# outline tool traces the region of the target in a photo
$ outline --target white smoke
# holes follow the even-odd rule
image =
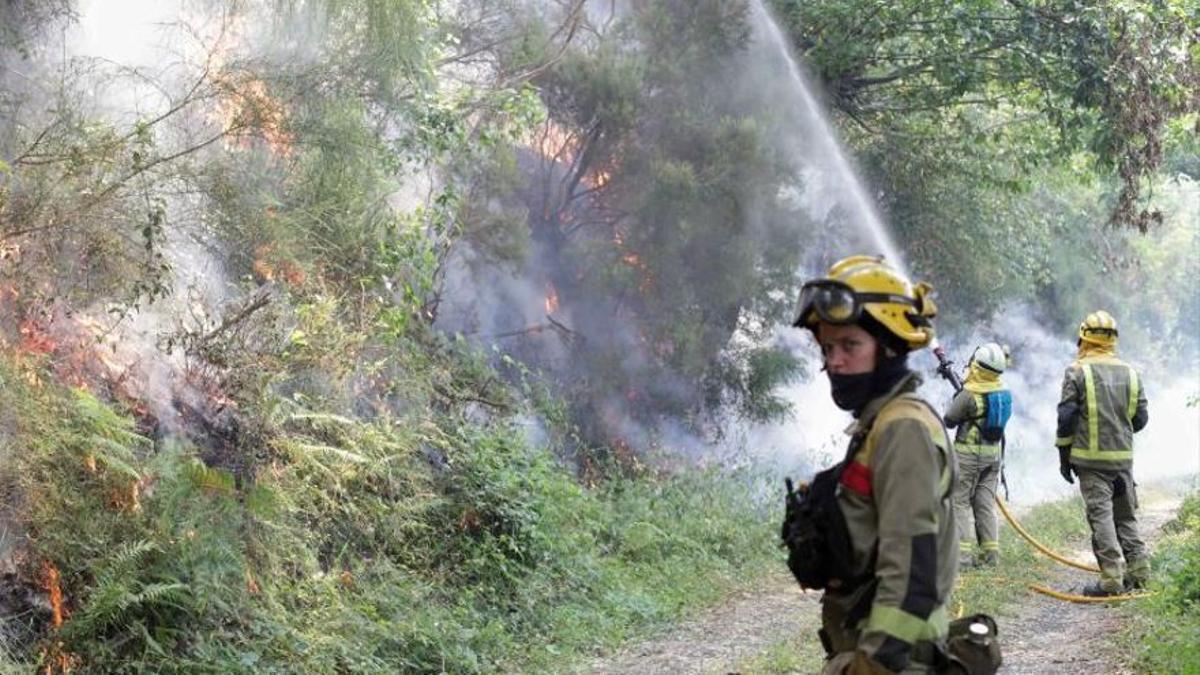
[[[160,63],[165,52],[169,51],[174,38],[163,30],[165,26],[178,22],[184,10],[183,3],[166,0],[82,0],[78,7],[78,21],[69,28],[67,45],[71,55],[100,59],[127,67],[141,67]]]
[[[1014,502],[1040,501],[1075,490],[1059,477],[1055,446],[1057,408],[1063,372],[1075,357],[1074,335],[1052,335],[1029,307],[1006,307],[975,329],[966,341],[946,344],[946,350],[962,367],[976,346],[990,340],[1011,345],[1015,363],[1003,379],[1014,395],[1014,416],[1008,427],[1007,473]],[[788,76],[774,78],[789,85],[773,89],[792,100],[797,133],[782,139],[799,162],[806,186],[796,198],[812,216],[834,231],[819,247],[825,260],[874,247],[902,268],[904,262],[819,107],[781,32],[760,2],[754,2],[755,34],[769,49],[758,57],[766,64],[785,62]],[[1200,407],[1187,405],[1200,389],[1200,364],[1186,364],[1182,372],[1143,368],[1136,352],[1122,355],[1142,372],[1152,411],[1148,427],[1136,438],[1135,478],[1143,481],[1200,471]],[[784,424],[751,426],[736,435],[746,443],[746,453],[777,467],[813,471],[839,459],[847,440],[843,430],[852,417],[832,404],[826,377],[816,372],[778,393],[795,407],[793,418]],[[935,363],[924,351],[910,356],[910,367],[923,373],[926,381],[920,392],[940,410],[945,410],[954,392],[935,372]],[[820,364],[821,358],[807,332],[780,326],[773,341],[807,363]]]
[[[807,377],[778,391],[777,395],[792,406],[793,413],[787,421],[780,423],[747,425],[738,435],[745,447],[746,454],[757,462],[797,475],[808,475],[839,460],[844,454],[848,438],[844,431],[852,421],[852,417],[833,403],[827,377],[818,370],[822,357],[809,331],[781,325],[772,340],[773,344],[787,351],[811,367]]]
[[[1058,474],[1057,452],[1054,446],[1057,423],[1057,409],[1064,371],[1075,360],[1075,333],[1052,334],[1033,310],[1024,306],[1005,307],[976,330],[968,342],[970,347],[958,351],[965,356],[977,345],[989,341],[1011,344],[1014,363],[1002,378],[1014,395],[1014,416],[1009,425],[1008,475],[1014,501],[1037,501],[1075,491]],[[1135,436],[1134,475],[1141,482],[1196,473],[1200,468],[1200,409],[1187,406],[1189,397],[1200,389],[1200,364],[1176,364],[1176,368],[1157,368],[1149,345],[1121,344],[1117,354],[1137,369],[1149,401],[1150,420],[1146,428]]]
[[[1014,364],[1003,374],[1003,381],[1013,394],[1014,412],[1007,428],[1006,472],[1013,504],[1030,504],[1075,493],[1078,488],[1065,482],[1059,474],[1056,448],[1057,410],[1064,371],[1076,359],[1075,334],[1053,334],[1032,308],[1022,305],[1001,308],[991,319],[980,323],[967,339],[950,341],[946,351],[961,368],[977,346],[989,341],[1010,345]],[[1200,368],[1195,364],[1184,364],[1182,369],[1156,368],[1147,362],[1152,356],[1139,352],[1136,344],[1119,351],[1121,357],[1138,369],[1149,401],[1150,422],[1135,438],[1134,476],[1141,483],[1200,473],[1200,407],[1192,402],[1200,391]],[[779,393],[795,405],[795,415],[784,424],[752,426],[745,434],[747,452],[770,465],[794,472],[810,473],[839,460],[848,440],[841,430],[852,421],[849,414],[836,408],[831,401],[827,377],[817,372]],[[911,356],[910,365],[924,374],[925,384],[919,392],[940,411],[946,410],[954,390],[935,374],[920,354]],[[776,340],[809,363],[820,363],[820,357],[808,332],[782,327]]]

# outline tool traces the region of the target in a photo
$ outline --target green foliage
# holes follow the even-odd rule
[[[454,415],[427,416],[421,408],[403,422],[382,417],[372,422],[280,401],[270,408],[271,458],[246,485],[202,463],[188,444],[164,439],[151,445],[124,415],[83,392],[62,391],[52,384],[29,385],[32,363],[0,362],[0,410],[20,421],[1,449],[12,459],[0,480],[4,493],[23,495],[15,518],[34,566],[46,561],[59,569],[69,614],[60,631],[31,626],[90,670],[154,671],[467,672],[559,668],[585,652],[614,645],[738,586],[776,557],[755,476],[695,472],[615,481],[584,489],[546,450],[525,444],[519,429],[501,420],[482,425]],[[28,663],[39,658],[36,644],[13,657]]]
[[[1156,593],[1153,597],[1138,601],[1126,611],[1127,627],[1122,638],[1129,666],[1138,672],[1194,672],[1200,664],[1200,577],[1200,497],[1193,492],[1184,501],[1174,521],[1164,526],[1165,536],[1156,549],[1152,563],[1156,575],[1150,589]]]
[[[760,315],[764,320],[740,324],[760,338],[790,303],[769,292],[791,287],[800,252],[793,240],[803,217],[776,198],[793,175],[772,136],[773,122],[762,115],[762,93],[739,85],[738,72],[750,32],[746,2],[664,2],[637,8],[610,21],[591,23],[532,79],[545,110],[545,120],[534,128],[528,149],[517,149],[515,166],[522,180],[493,183],[465,196],[464,208],[489,217],[467,225],[466,241],[483,262],[505,271],[513,268],[534,287],[553,286],[569,331],[584,338],[566,340],[569,360],[547,356],[546,335],[504,341],[510,355],[555,376],[588,445],[603,446],[629,441],[610,419],[621,417],[651,429],[659,418],[696,421],[717,401],[743,406],[739,413],[759,420],[786,412],[766,388],[789,377],[782,363],[748,362],[749,353],[725,351],[743,316]],[[525,8],[514,23],[523,40],[494,49],[503,63],[524,63],[546,29],[558,20],[554,10]],[[470,231],[497,223],[524,228],[525,247],[477,247]],[[496,259],[507,251],[521,259]]]
[[[1145,231],[1162,216],[1138,205],[1144,179],[1152,178],[1161,162],[1164,122],[1195,107],[1194,88],[1200,74],[1194,56],[1188,57],[1191,30],[1200,18],[1188,2],[1007,3],[984,0],[975,2],[807,3],[794,0],[774,0],[801,54],[822,76],[837,105],[877,142],[880,136],[903,145],[909,151],[890,163],[907,163],[906,155],[940,151],[964,157],[982,148],[1011,164],[1027,167],[1083,148],[1091,152],[1102,169],[1114,170],[1123,185],[1110,213],[1111,221]],[[987,182],[1013,174],[972,171],[977,180]]]
[[[2,478],[5,494],[22,494],[12,521],[21,535],[33,576],[43,562],[59,571],[68,617],[57,635],[46,635],[47,640],[61,640],[64,652],[85,655],[90,666],[102,670],[139,669],[167,658],[187,642],[197,626],[218,625],[242,604],[245,542],[239,540],[239,509],[230,479],[169,446],[151,455],[149,440],[134,432],[130,420],[84,392],[62,392],[50,385],[26,386],[30,365],[5,361],[0,375],[6,383],[3,404],[20,422],[15,435],[5,438],[3,452],[12,459]],[[35,645],[23,645],[25,659],[38,659]]]
[[[64,68],[49,115],[17,94],[0,96],[0,120],[6,121],[0,135],[0,152],[10,159],[0,177],[0,240],[7,246],[16,246],[20,253],[10,257],[0,272],[0,279],[19,291],[20,307],[35,310],[60,301],[84,304],[100,300],[129,310],[165,296],[172,267],[165,256],[166,230],[170,222],[163,198],[153,192],[174,177],[173,173],[155,169],[165,155],[187,152],[162,141],[152,133],[153,124],[140,121],[125,127],[103,118],[86,98],[91,70],[78,63]]]
[[[1174,521],[1164,528],[1174,536],[1158,554],[1155,567],[1169,581],[1164,587],[1162,600],[1182,613],[1193,611],[1200,603],[1200,495],[1193,494],[1184,500]]]
[[[147,540],[134,543],[125,543],[96,570],[95,586],[89,591],[87,603],[64,627],[62,634],[64,640],[71,644],[78,644],[89,638],[100,635],[113,626],[126,626],[139,623],[139,613],[160,604],[178,607],[186,600],[187,585],[179,582],[146,583],[138,572],[147,565],[147,557],[156,552],[156,546]]]
[[[1193,5],[1176,2],[1027,3],[979,2],[816,3],[776,0],[772,3],[803,60],[822,79],[870,182],[883,193],[883,207],[915,272],[934,281],[943,298],[943,315],[979,320],[1014,299],[1041,307],[1049,317],[1076,316],[1082,303],[1117,305],[1138,294],[1106,292],[1112,275],[1150,280],[1144,292],[1181,303],[1176,284],[1135,272],[1148,248],[1167,256],[1178,247],[1165,245],[1158,235],[1192,218],[1186,205],[1162,197],[1164,183],[1195,159],[1196,60],[1187,46],[1199,18]],[[1144,233],[1153,226],[1153,238],[1128,237],[1110,222]],[[1122,315],[1139,316],[1142,310],[1133,307]]]
[[[35,607],[0,647],[0,667],[45,667],[59,650],[92,672],[479,672],[563,669],[582,654],[609,648],[749,582],[777,557],[757,475],[686,470],[660,475],[623,450],[627,426],[698,420],[701,409],[769,422],[789,413],[773,390],[801,373],[792,356],[761,345],[790,308],[808,220],[785,195],[798,182],[742,66],[750,34],[748,3],[713,0],[644,3],[612,16],[572,3],[431,3],[413,0],[230,4],[227,29],[258,8],[274,9],[275,41],[206,64],[162,68],[196,76],[181,88],[96,62],[47,60],[46,92],[6,86],[0,97],[0,478],[16,589],[40,595],[44,568],[58,570],[67,615],[60,629]],[[1195,185],[1185,176],[1140,203],[1168,213],[1153,241],[1093,227],[1130,199],[1096,173],[1096,160],[1134,185],[1164,157],[1171,172],[1196,176],[1195,116],[1182,115],[1191,65],[1172,51],[1193,17],[1182,3],[1079,6],[902,3],[863,11],[862,3],[780,3],[801,46],[861,127],[850,127],[892,215],[919,271],[931,273],[961,316],[1013,298],[1036,299],[1073,320],[1087,299],[1078,291],[1115,278],[1136,291],[1102,298],[1121,316],[1139,311],[1122,335],[1168,335],[1166,354],[1186,359],[1198,316],[1178,311],[1196,275]],[[562,360],[546,359],[537,342],[487,351],[433,330],[453,255],[469,250],[468,265],[487,261],[554,286],[563,305]],[[151,324],[153,307],[171,325],[169,364],[147,347],[140,366],[184,369],[169,385],[136,390],[137,368],[89,380],[90,389],[64,389],[55,378],[112,333],[86,333],[78,352],[21,357],[40,320],[67,334],[96,307]],[[0,67],[38,65],[17,55],[70,7],[55,1],[0,4]],[[110,116],[92,95],[106,78],[160,87],[173,106],[161,115]],[[236,423],[234,440],[215,441],[176,414],[176,394],[216,399]],[[1078,505],[1039,512],[1034,524],[1057,541],[1079,533]],[[198,256],[231,274],[200,290],[175,287]],[[1195,601],[1189,549],[1178,548],[1173,612]],[[960,593],[982,607],[1001,606],[998,588],[969,580]],[[1012,555],[1020,569],[1041,570],[1024,552]],[[582,480],[563,461],[582,457]]]
[[[732,405],[744,418],[761,423],[766,423],[786,419],[792,412],[792,404],[778,396],[775,392],[799,378],[804,372],[803,364],[790,353],[777,348],[747,348],[743,354],[735,352],[722,358],[718,367],[711,376],[714,381],[710,385],[710,395],[714,400],[711,406]]]
[[[401,103],[405,98],[430,92],[434,85],[433,61],[437,57],[440,43],[436,38],[436,24],[431,5],[415,0],[328,0],[316,3],[295,3],[290,0],[282,0],[279,5],[295,6],[298,10],[324,14],[323,34],[328,56],[343,61],[353,77],[372,87],[371,95],[378,100],[388,103]]]

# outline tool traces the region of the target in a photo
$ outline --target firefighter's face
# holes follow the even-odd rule
[[[857,325],[835,325],[819,322],[817,335],[827,370],[831,374],[848,375],[867,373],[874,370],[877,362],[878,341],[865,330]]]

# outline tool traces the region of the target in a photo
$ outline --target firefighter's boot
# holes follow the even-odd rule
[[[1124,586],[1125,590],[1139,590],[1145,588],[1150,576],[1150,566],[1148,558],[1141,558],[1128,563],[1124,579]]]
[[[1124,590],[1122,586],[1112,587],[1101,581],[1089,584],[1082,589],[1082,595],[1088,597],[1110,597],[1120,595]]]

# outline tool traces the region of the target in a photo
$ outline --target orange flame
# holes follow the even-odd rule
[[[544,159],[554,163],[569,166],[574,163],[579,154],[581,142],[578,136],[552,120],[547,120],[541,129],[529,143],[530,147]],[[592,167],[579,181],[589,189],[598,190],[609,184],[613,176],[611,167]]]
[[[569,164],[574,161],[578,143],[572,134],[560,125],[551,120],[547,120],[543,127],[539,137],[534,139],[533,144],[534,150],[545,159],[557,162]]]
[[[30,354],[51,354],[59,345],[35,318],[26,318],[19,324],[19,332],[21,336],[20,350]]]
[[[236,74],[221,74],[216,79],[224,94],[218,99],[212,117],[224,129],[235,130],[226,143],[228,149],[249,149],[254,135],[260,137],[272,153],[278,156],[287,157],[293,153],[294,136],[286,130],[286,111],[282,103],[270,95],[267,85],[262,79]]]
[[[35,312],[23,319],[19,325],[20,341],[17,346],[18,353],[37,356],[52,356],[50,363],[54,373],[65,383],[74,387],[87,390],[96,379],[119,380],[118,374],[126,368],[113,359],[114,337],[108,334],[105,326],[98,320],[82,314],[60,314],[49,317]]]
[[[61,584],[60,572],[51,561],[45,560],[42,565],[42,587],[47,592],[52,614],[51,619],[52,626],[56,631],[61,629],[66,617],[69,613],[66,609]],[[43,653],[46,664],[42,672],[48,675],[70,672],[79,659],[73,655],[65,651],[61,641],[54,641]]]
[[[273,255],[273,248],[270,244],[260,246],[255,249],[252,269],[255,275],[265,281],[274,281],[279,276],[290,285],[297,286],[304,284],[307,279],[306,273],[298,264],[291,260],[284,260],[277,262],[271,262],[277,257]]]
[[[261,245],[255,249],[252,267],[254,274],[266,281],[273,281],[275,274],[274,266],[265,258],[271,253],[272,246],[268,245]]]
[[[49,561],[45,561],[42,566],[43,588],[48,592],[52,613],[52,626],[56,629],[60,629],[67,614],[65,609],[59,570]]]
[[[556,289],[553,284],[548,282],[547,285],[547,294],[545,298],[545,309],[547,314],[552,314],[558,310],[559,306],[559,298]]]
[[[639,291],[644,293],[648,292],[653,288],[654,282],[654,278],[648,267],[636,252],[625,250],[625,234],[619,229],[613,229],[612,241],[620,254],[620,260],[625,264],[637,270],[642,273],[638,286]]]
[[[134,481],[127,487],[116,487],[110,493],[110,502],[115,508],[128,513],[136,513],[142,510],[141,498],[153,485],[155,479],[153,475],[148,474]],[[90,471],[95,472],[95,459],[89,456],[90,463],[88,467]]]
[[[588,187],[595,190],[601,189],[610,183],[612,178],[612,172],[601,169],[597,169],[582,177],[581,181]]]

